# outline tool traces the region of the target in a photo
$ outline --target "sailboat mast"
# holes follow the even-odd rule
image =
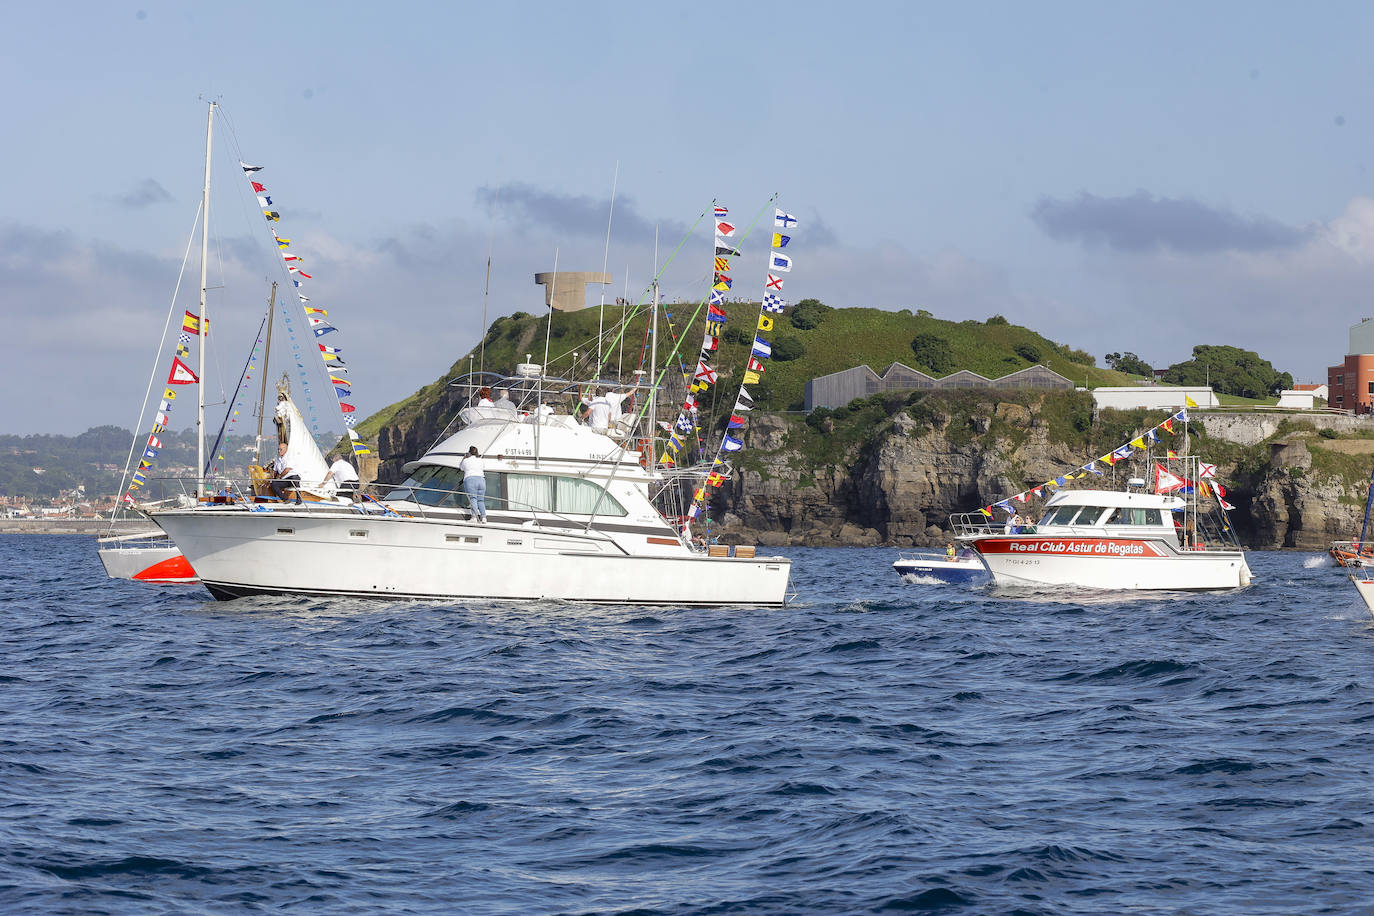
[[[209,204],[213,119],[217,103],[211,100],[208,104],[207,117],[206,151],[202,203],[202,221],[200,275],[200,292],[198,310],[200,338],[197,392],[197,500],[203,499],[206,494],[205,486],[204,423],[205,401],[205,367],[208,331],[207,290]]]
[[[256,443],[257,447],[257,463],[262,466],[262,461],[263,421],[266,408],[266,391],[270,365],[270,356],[272,335],[275,313],[275,297],[278,285],[274,280],[271,287],[265,343],[265,349],[261,369],[261,385],[259,405]]]
[[[654,439],[656,428],[656,411],[657,377],[656,367],[659,302],[659,287],[656,277],[653,282],[653,306],[650,333],[650,367],[648,377],[650,388],[648,394],[647,427],[644,437],[647,441],[646,467],[652,470],[655,466]]]

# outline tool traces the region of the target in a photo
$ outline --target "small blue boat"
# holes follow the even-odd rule
[[[990,579],[989,571],[975,551],[965,548],[951,557],[944,553],[922,552],[911,555],[904,555],[893,563],[894,570],[904,578],[910,577],[914,582],[925,582],[968,585],[982,584]]]

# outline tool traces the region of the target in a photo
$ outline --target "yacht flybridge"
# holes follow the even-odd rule
[[[539,366],[521,366],[522,374],[490,382],[509,390],[516,406],[470,406],[460,411],[461,428],[404,468],[409,477],[378,499],[307,502],[299,506],[248,496],[151,513],[155,521],[173,538],[211,593],[222,600],[257,594],[301,594],[408,598],[547,599],[605,603],[697,605],[718,604],[782,605],[788,592],[790,561],[782,557],[755,557],[751,548],[708,548],[693,543],[690,532],[667,507],[677,482],[653,469],[651,437],[639,438],[639,418],[628,417],[600,432],[575,417],[579,385],[542,375]],[[487,519],[475,518],[462,489],[461,461],[473,446],[484,459]]]

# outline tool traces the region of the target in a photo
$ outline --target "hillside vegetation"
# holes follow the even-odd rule
[[[750,388],[760,408],[768,410],[802,410],[805,383],[811,378],[865,364],[880,373],[896,361],[939,377],[963,368],[993,378],[1040,363],[1080,385],[1130,385],[1131,376],[1095,366],[1093,357],[995,316],[986,321],[946,321],[925,312],[891,311],[869,308],[829,308],[808,299],[787,314],[778,318],[772,331],[760,335],[772,342],[776,358],[769,360],[761,383]],[[568,313],[554,312],[549,348],[549,373],[566,377],[590,378],[595,368],[598,315],[596,308]],[[528,355],[536,363],[543,362],[547,317],[518,313],[495,320],[485,336],[485,369],[507,374]],[[634,369],[648,366],[640,351],[646,339],[647,312],[643,308],[606,306],[607,333],[601,378],[629,378]],[[759,310],[758,302],[730,302],[726,307],[728,317],[715,364],[722,381],[710,392],[716,401],[732,398],[750,351]],[[667,305],[672,321],[660,321],[659,364],[661,369],[678,340],[685,341],[674,358],[679,383],[682,369],[694,369],[704,327],[705,307],[692,303]],[[382,426],[432,404],[451,381],[479,367],[480,345],[458,359],[444,376],[414,395],[369,417],[357,428],[364,438],[373,438]],[[911,344],[919,338],[930,345],[919,356]],[[725,409],[719,404],[706,404],[710,414]],[[631,316],[622,332],[622,316]]]

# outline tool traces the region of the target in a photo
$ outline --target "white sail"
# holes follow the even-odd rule
[[[283,392],[284,397],[278,400],[275,410],[277,417],[282,419],[288,432],[287,464],[300,478],[303,487],[314,491],[325,489],[333,490],[332,480],[328,488],[322,486],[329,469],[327,462],[310,433],[301,414],[289,397]]]

